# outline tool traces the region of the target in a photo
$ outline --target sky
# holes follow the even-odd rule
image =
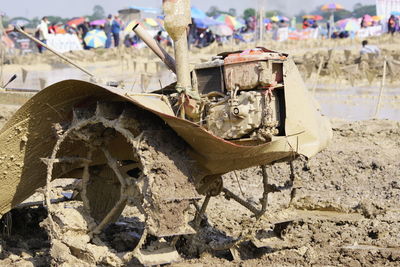
[[[65,17],[72,17],[92,14],[93,7],[97,4],[102,5],[107,14],[116,14],[118,10],[131,5],[146,7],[161,7],[162,0],[12,0],[0,0],[0,11],[5,13],[10,17],[22,16],[32,18],[36,16],[41,17],[47,15],[51,15]],[[227,10],[234,7],[240,15],[245,8],[251,7],[257,9],[261,1],[266,2],[265,10],[272,10],[276,9],[285,11],[286,14],[291,15],[300,12],[301,10],[308,11],[314,10],[317,5],[321,5],[330,1],[328,0],[230,0],[192,0],[191,4],[205,11],[207,11],[212,4],[222,10]],[[374,4],[376,0],[336,0],[335,2],[341,4],[346,8],[351,9],[357,3],[361,3],[365,5],[370,4]]]

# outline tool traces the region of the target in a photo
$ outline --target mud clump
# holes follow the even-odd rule
[[[220,265],[233,266],[300,265],[395,266],[400,265],[400,179],[400,122],[378,120],[356,122],[334,121],[334,138],[330,147],[310,160],[299,159],[294,162],[296,176],[293,187],[271,195],[267,214],[258,221],[250,217],[251,213],[235,203],[227,201],[223,196],[212,198],[207,213],[207,219],[202,222],[203,228],[196,237],[181,239],[177,242],[178,250],[185,260],[175,266],[201,265],[214,266]],[[70,230],[62,240],[49,240],[47,233],[40,225],[46,214],[44,208],[12,210],[12,236],[1,235],[0,265],[29,265],[69,264],[118,266],[122,263],[117,256],[130,251],[140,237],[142,226],[127,221],[111,225],[96,239],[92,241],[86,236],[83,219],[81,224],[74,224],[79,221],[63,218],[61,209],[58,217]],[[262,195],[262,179],[260,167],[237,171],[237,180],[234,172],[224,175],[225,186],[250,201],[256,202]],[[270,183],[284,187],[290,176],[289,166],[285,163],[278,163],[268,168]],[[223,248],[224,244],[237,242],[236,245]]]

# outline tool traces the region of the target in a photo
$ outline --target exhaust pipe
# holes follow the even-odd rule
[[[132,29],[139,38],[161,59],[172,72],[176,73],[176,63],[174,59],[168,54],[150,34],[138,23],[134,25]]]

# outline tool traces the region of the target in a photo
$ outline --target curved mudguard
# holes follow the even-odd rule
[[[328,120],[320,115],[315,103],[309,95],[294,63],[289,59],[284,65],[286,112],[286,137],[279,137],[268,143],[260,145],[250,146],[239,145],[219,138],[194,123],[176,117],[169,106],[160,95],[150,94],[127,94],[124,90],[76,80],[66,80],[50,86],[39,92],[23,105],[0,131],[0,216],[23,201],[34,193],[36,189],[45,185],[46,175],[46,166],[40,159],[49,157],[56,141],[56,137],[52,128],[53,123],[68,121],[73,106],[89,98],[98,100],[121,99],[132,103],[155,114],[161,118],[172,128],[192,147],[192,156],[212,174],[220,174],[235,170],[263,164],[267,164],[299,154],[310,157],[326,147],[332,134]]]

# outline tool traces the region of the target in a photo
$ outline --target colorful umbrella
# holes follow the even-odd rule
[[[233,30],[238,29],[239,29],[245,26],[245,25],[239,22],[235,17],[225,14],[221,14],[214,20],[216,20],[223,23]]]
[[[382,17],[380,16],[372,16],[372,19],[377,22],[382,20]]]
[[[398,16],[400,16],[400,11],[395,11],[391,12],[391,15]]]
[[[20,18],[18,19],[13,19],[8,23],[15,26],[17,26],[23,27],[29,24],[31,22],[27,19]]]
[[[158,22],[155,19],[151,18],[145,18],[144,20],[143,18],[143,23],[147,25],[148,26],[152,27],[156,27],[160,26]]]
[[[324,11],[333,11],[342,10],[345,8],[342,5],[334,3],[328,3],[330,4],[326,4],[322,6],[321,10]]]
[[[283,20],[284,21],[288,22],[289,20],[288,18],[283,16],[278,15],[276,16],[271,17],[271,20],[275,22],[278,22]]]
[[[87,33],[84,39],[85,42],[88,47],[95,48],[104,47],[107,39],[107,37],[104,31],[102,30],[94,29],[96,30],[92,30]]]
[[[342,29],[344,29],[344,28],[348,22],[349,20],[350,22],[350,18],[345,18],[347,19],[343,19],[336,22],[336,26]]]
[[[373,20],[373,18],[368,14],[367,14],[363,16],[364,20],[367,22],[372,22]]]
[[[233,33],[233,29],[229,27],[230,26],[223,24],[218,25],[210,26],[210,30],[215,34],[221,36],[231,36]]]
[[[92,26],[101,26],[105,24],[106,22],[106,20],[104,19],[99,19],[101,20],[97,20],[90,22],[91,27]]]
[[[79,17],[81,18],[75,18],[67,22],[66,24],[70,26],[75,25],[77,26],[81,24],[85,21],[85,18],[83,17]]]
[[[352,18],[348,18],[346,19],[340,20],[336,22],[336,24],[339,28],[343,30],[356,32],[356,31],[360,30],[360,24],[358,20],[359,19]]]
[[[218,21],[215,20],[209,17],[206,17],[202,19],[194,18],[194,21],[197,28],[207,28],[211,26],[223,24],[222,22]]]
[[[192,18],[197,19],[205,19],[207,16],[205,12],[195,7],[192,7],[191,10],[191,14]]]

